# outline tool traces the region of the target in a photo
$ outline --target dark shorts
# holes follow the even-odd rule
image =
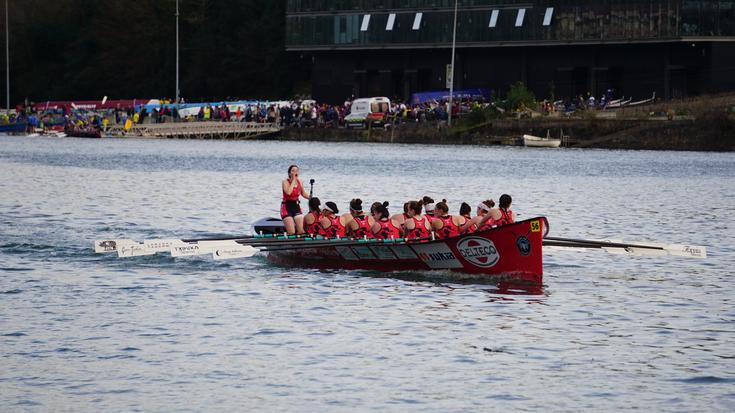
[[[281,205],[281,211],[280,211],[282,219],[286,217],[295,217],[302,214],[299,202],[297,201],[283,201]]]

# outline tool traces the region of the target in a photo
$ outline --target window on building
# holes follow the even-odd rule
[[[369,26],[371,15],[369,14],[367,14],[363,16],[363,18],[361,26],[360,31],[365,32],[367,32],[369,28]]]
[[[488,27],[491,28],[495,28],[497,25],[498,18],[499,14],[499,10],[492,10]]]
[[[423,13],[419,12],[420,13],[416,13],[413,24],[412,29],[413,30],[419,30],[421,26],[422,16],[423,18]]]
[[[551,8],[547,8],[545,13],[543,22],[543,26],[550,26],[553,15],[554,9],[553,7],[549,7]]]
[[[526,9],[519,9],[515,23],[515,27],[522,27],[524,21]]]
[[[396,14],[392,13],[390,15],[389,13],[388,20],[386,26],[386,31],[392,31],[395,23]]]

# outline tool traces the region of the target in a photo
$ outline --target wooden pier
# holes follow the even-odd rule
[[[248,139],[277,133],[282,130],[276,123],[232,122],[179,122],[175,123],[145,124],[135,124],[126,132],[123,125],[110,125],[104,133],[106,136],[119,137],[154,138],[204,139]]]

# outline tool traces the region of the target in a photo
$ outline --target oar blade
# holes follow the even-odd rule
[[[247,258],[251,257],[260,251],[260,250],[251,246],[243,245],[234,246],[215,249],[212,254],[214,260],[222,260],[242,258]]]
[[[135,241],[128,239],[109,239],[105,240],[94,240],[95,253],[112,253],[117,251],[118,245],[120,243],[131,243]]]
[[[196,256],[209,254],[220,248],[225,248],[236,247],[241,245],[234,241],[201,241],[196,243],[183,243],[171,246],[170,250],[172,257],[177,257]]]
[[[691,258],[707,258],[707,252],[706,247],[702,246],[684,245],[671,244],[666,246],[665,248],[671,255],[676,256]]]
[[[178,239],[153,239],[149,240],[144,240],[143,244],[148,250],[156,252],[169,252],[173,246],[186,244],[184,242]]]
[[[157,252],[148,250],[145,245],[132,241],[134,242],[122,242],[117,244],[117,252],[119,258],[127,258],[141,256],[153,255]]]

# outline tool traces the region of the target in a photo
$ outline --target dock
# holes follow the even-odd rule
[[[110,125],[105,132],[105,136],[120,137],[153,138],[192,139],[249,139],[278,133],[282,130],[276,123],[236,122],[174,122],[176,123],[144,124],[136,124],[126,131],[123,125]]]

